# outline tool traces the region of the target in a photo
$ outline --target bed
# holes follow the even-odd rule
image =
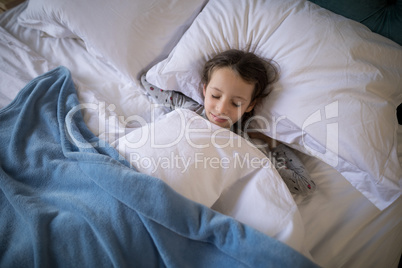
[[[0,164],[1,212],[0,267],[111,267],[397,267],[402,253],[402,126],[398,124],[397,108],[402,102],[401,1],[392,2],[382,13],[391,12],[390,20],[382,28],[367,19],[343,12],[342,1],[258,0],[232,1],[227,0],[95,1],[30,0],[0,15]],[[318,188],[311,196],[303,197],[291,194],[268,158],[253,145],[230,131],[215,126],[193,112],[182,109],[172,110],[155,102],[141,86],[140,78],[144,73],[150,83],[162,89],[179,91],[203,104],[199,70],[211,55],[230,48],[246,49],[276,61],[280,67],[280,78],[269,97],[257,108],[252,126],[293,148],[305,165]],[[353,10],[375,14],[364,3]]]

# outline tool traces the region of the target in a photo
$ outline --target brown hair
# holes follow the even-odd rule
[[[252,96],[251,103],[255,102],[255,105],[259,104],[273,89],[273,84],[279,79],[279,72],[278,65],[272,60],[262,58],[253,53],[235,49],[230,49],[218,54],[206,62],[203,69],[201,79],[201,83],[207,86],[210,81],[213,72],[217,69],[228,67],[237,73],[244,80],[255,85]],[[244,131],[245,124],[254,114],[254,108],[251,112],[245,113],[241,119],[235,125],[236,132],[240,128]]]

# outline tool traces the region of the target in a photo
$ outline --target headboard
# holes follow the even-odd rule
[[[402,45],[402,0],[352,0],[354,1],[346,0],[309,0],[312,2],[335,13],[359,22],[365,25],[374,32],[382,35],[394,41],[400,45]]]
[[[372,31],[390,39],[402,46],[402,0],[352,0],[354,1],[346,0],[308,0],[314,3],[333,12],[348,18],[359,22],[365,25]],[[398,106],[397,111],[398,123],[402,126],[402,104]]]

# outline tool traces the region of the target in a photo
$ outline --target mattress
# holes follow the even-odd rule
[[[96,135],[118,149],[122,139],[137,129],[139,123],[162,122],[168,120],[169,112],[166,107],[151,109],[152,100],[144,91],[139,82],[131,79],[111,65],[88,52],[83,41],[78,38],[52,38],[37,30],[20,26],[17,20],[18,16],[26,7],[26,2],[0,16],[0,50],[2,54],[0,68],[0,107],[4,107],[14,99],[22,88],[32,79],[59,66],[65,66],[70,70],[78,93],[79,101],[83,105],[81,111],[88,128]],[[322,267],[397,267],[402,250],[402,197],[381,211],[335,169],[317,158],[313,157],[301,152],[296,152],[306,166],[317,186],[317,190],[313,195],[306,198],[292,196],[297,207],[288,226],[280,230],[276,237],[300,251]],[[256,194],[255,190],[243,191],[243,195],[234,200],[230,194],[223,192],[218,201],[206,204],[222,213],[227,214],[264,232],[264,223],[270,215],[258,215],[262,209],[250,212],[249,216],[244,210],[250,209],[250,203],[242,210],[241,203],[247,204],[247,199]],[[402,164],[402,126],[400,125],[397,132],[399,160]],[[136,167],[142,172],[154,175],[151,167]],[[142,120],[127,120],[133,115],[139,116]],[[174,186],[174,182],[167,181],[167,183]],[[120,151],[121,155],[127,157],[124,152]]]

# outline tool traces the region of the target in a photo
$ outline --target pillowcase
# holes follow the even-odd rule
[[[26,9],[20,15],[18,20],[21,25],[40,30],[51,36],[59,38],[82,38],[89,52],[102,59],[133,80],[140,77],[141,73],[157,62],[166,57],[171,50],[205,4],[206,0],[169,0],[165,1],[151,0],[125,0],[116,2],[103,0],[91,1],[73,0],[69,1],[59,0],[30,0]]]
[[[389,39],[373,33],[363,25],[335,14],[307,1],[292,0],[288,1],[276,0],[259,1],[255,0],[236,2],[228,0],[211,0],[206,6],[167,58],[154,66],[147,73],[147,80],[160,88],[179,91],[203,104],[202,88],[200,74],[204,64],[212,55],[231,48],[250,50],[263,57],[272,59],[278,63],[281,69],[280,78],[271,94],[255,109],[256,115],[252,125],[264,133],[301,151],[319,158],[339,171],[358,190],[380,209],[384,209],[400,196],[402,171],[397,156],[397,129],[396,108],[402,101],[402,48]]]

